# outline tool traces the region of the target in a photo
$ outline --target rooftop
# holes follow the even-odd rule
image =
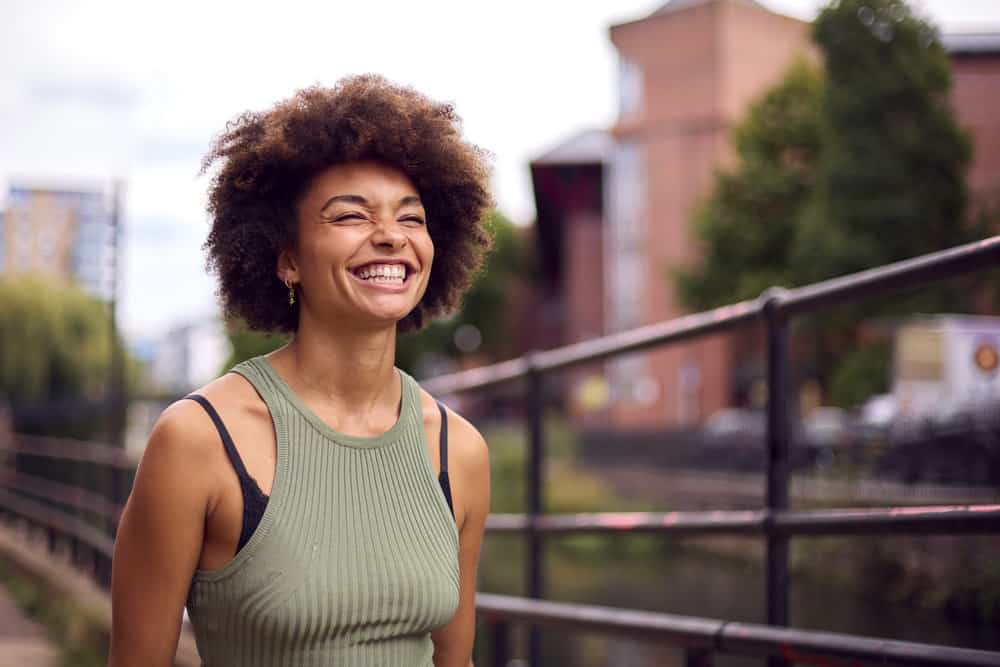
[[[609,161],[615,146],[614,140],[608,132],[598,129],[591,129],[579,132],[565,140],[532,161],[532,165],[565,165],[603,163]]]
[[[941,34],[941,43],[946,51],[953,54],[977,54],[1000,53],[1000,31],[994,32],[976,32]]]
[[[665,4],[650,15],[655,16],[681,10],[699,5],[710,4],[717,0],[670,0]],[[753,0],[737,0],[744,4],[766,9],[762,4]]]

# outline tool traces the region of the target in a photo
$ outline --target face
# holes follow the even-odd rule
[[[303,316],[336,322],[338,327],[350,322],[363,327],[393,325],[406,316],[418,303],[426,290],[434,254],[433,244],[427,228],[426,214],[415,186],[403,172],[388,165],[372,162],[359,162],[331,166],[313,178],[296,209],[298,238],[296,244],[280,255],[277,270],[280,280],[296,283]]]

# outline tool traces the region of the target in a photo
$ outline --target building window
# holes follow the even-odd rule
[[[628,116],[638,112],[642,103],[642,73],[637,64],[626,59],[622,58],[619,63],[619,100],[620,106],[619,111],[621,116]]]
[[[608,167],[608,176],[605,180],[608,224],[605,228],[605,261],[607,286],[606,329],[612,333],[636,327],[642,323],[641,310],[644,282],[645,256],[643,250],[643,204],[645,200],[644,174],[639,144],[625,141],[617,146]]]
[[[607,166],[604,197],[606,204],[607,224],[604,229],[606,297],[606,331],[614,333],[638,327],[644,322],[642,310],[645,282],[644,225],[645,179],[641,148],[636,142],[624,142],[617,145]],[[645,355],[631,355],[614,359],[608,367],[613,402],[639,402],[643,404],[655,402],[659,392],[637,389],[636,381],[645,374]]]

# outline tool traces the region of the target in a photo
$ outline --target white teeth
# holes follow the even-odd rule
[[[366,280],[376,280],[380,282],[400,283],[405,280],[406,272],[405,266],[398,264],[372,264],[364,267],[356,272],[359,277]]]

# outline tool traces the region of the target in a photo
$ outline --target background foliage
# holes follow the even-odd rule
[[[0,279],[0,310],[4,315],[0,320],[0,401],[9,407],[16,431],[27,433],[81,437],[92,437],[106,426],[93,416],[103,410],[110,386],[112,346],[109,306],[77,287],[60,281],[38,277],[19,277]],[[129,377],[134,381],[138,374],[135,365],[129,361]],[[114,343],[127,361],[121,339]]]
[[[768,286],[799,286],[951,247],[987,236],[992,224],[990,215],[971,215],[964,175],[971,159],[971,142],[958,125],[949,103],[950,65],[933,26],[918,18],[902,0],[841,0],[825,7],[813,24],[813,39],[823,58],[822,70],[800,60],[790,69],[784,79],[756,102],[733,134],[738,164],[718,175],[712,194],[693,216],[694,233],[705,253],[702,264],[673,273],[679,298],[690,309],[705,309],[759,296]],[[967,312],[979,291],[953,285],[924,290],[911,298],[857,306],[802,320],[800,331],[811,347],[811,373],[827,391],[831,403],[849,406],[864,397],[887,389],[890,347],[885,341],[861,342],[859,325],[876,310],[888,319],[915,312]]]

